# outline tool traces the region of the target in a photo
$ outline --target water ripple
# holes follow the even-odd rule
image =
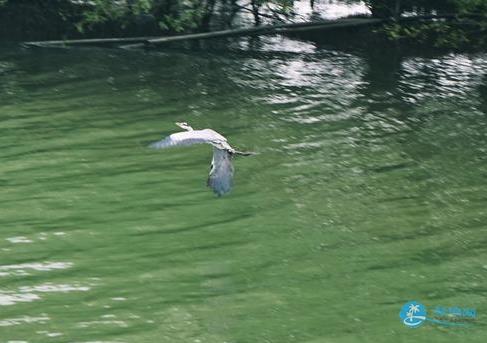
[[[36,263],[30,263],[7,265],[0,265],[0,275],[4,276],[12,274],[13,275],[26,275],[28,270],[43,271],[47,271],[65,269],[72,267],[73,263],[69,262],[40,262]]]
[[[26,323],[26,324],[31,323],[44,323],[50,320],[50,317],[45,314],[42,315],[37,317],[29,316],[25,316],[14,318],[9,318],[1,320],[0,321],[0,326],[7,326],[20,325]]]
[[[84,286],[77,284],[60,284],[46,283],[41,285],[33,286],[23,286],[19,287],[17,291],[0,290],[0,306],[4,306],[13,305],[17,303],[24,302],[30,302],[41,299],[40,295],[36,293],[64,293],[76,291],[87,291],[92,288],[88,286]]]

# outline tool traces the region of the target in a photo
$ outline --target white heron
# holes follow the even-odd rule
[[[151,144],[150,147],[158,149],[204,143],[213,145],[213,155],[207,185],[219,196],[229,192],[232,189],[234,169],[232,163],[232,157],[235,155],[241,155],[245,156],[252,155],[255,153],[237,151],[229,145],[226,138],[214,130],[210,129],[195,130],[185,122],[177,122],[176,125],[187,131],[174,133],[160,141]]]

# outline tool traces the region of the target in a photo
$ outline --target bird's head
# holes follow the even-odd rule
[[[184,129],[189,131],[193,130],[191,126],[187,125],[189,124],[185,122],[176,122],[175,124],[180,127]]]

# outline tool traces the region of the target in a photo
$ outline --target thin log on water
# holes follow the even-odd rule
[[[112,38],[90,39],[61,40],[43,41],[24,42],[23,45],[29,47],[52,47],[57,46],[80,45],[106,45],[110,44],[115,45],[122,43],[133,43],[142,42],[159,37],[149,36],[151,37],[140,37],[118,38]]]
[[[140,48],[154,46],[162,44],[171,42],[184,41],[206,39],[213,38],[217,38],[232,37],[244,35],[256,35],[263,34],[273,29],[270,28],[272,27],[262,26],[261,27],[257,27],[242,29],[228,30],[216,31],[205,33],[201,33],[182,35],[163,37],[147,40],[140,43],[126,45],[122,45],[121,48]]]
[[[25,42],[22,44],[27,47],[62,47],[74,45],[114,45],[128,43],[139,43],[151,41],[155,39],[173,38],[178,37],[188,36],[208,35],[213,36],[211,35],[219,36],[223,31],[215,31],[217,32],[212,32],[197,34],[183,35],[164,37],[157,36],[143,37],[115,38],[80,39],[68,40],[35,41]],[[316,22],[312,22],[296,23],[256,27],[246,29],[226,30],[224,31],[228,33],[236,31],[236,35],[245,34],[245,31],[249,31],[249,33],[268,30],[273,28],[286,27],[302,27],[318,25],[324,23],[324,21],[318,21]],[[238,32],[243,30],[243,33]],[[128,47],[132,45],[125,45]],[[205,37],[199,38],[204,39]]]

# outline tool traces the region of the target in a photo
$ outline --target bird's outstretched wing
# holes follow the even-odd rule
[[[151,144],[150,147],[158,149],[172,147],[177,146],[181,146],[206,143],[211,144],[217,144],[220,142],[226,142],[225,138],[216,132],[210,129],[203,130],[199,130],[180,132],[172,134],[164,139],[160,141]]]
[[[207,184],[214,192],[216,194],[220,196],[230,191],[233,185],[233,179],[234,169],[232,163],[232,153],[227,150],[222,150],[218,148],[214,147],[211,168]]]

